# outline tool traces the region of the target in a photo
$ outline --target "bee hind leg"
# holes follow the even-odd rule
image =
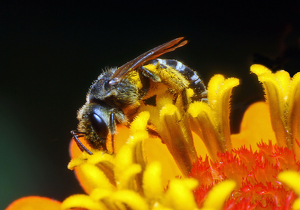
[[[184,88],[181,94],[182,96],[182,102],[184,111],[186,112],[188,108],[189,102],[187,95],[187,90],[188,89]]]

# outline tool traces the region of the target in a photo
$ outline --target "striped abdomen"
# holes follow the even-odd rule
[[[179,61],[172,59],[155,59],[150,62],[155,65],[157,64],[157,62],[161,65],[166,65],[171,67],[179,72],[183,75],[185,79],[189,81],[189,88],[193,89],[194,90],[194,94],[192,98],[193,102],[195,100],[200,100],[207,97],[206,95],[207,93],[206,87],[203,82],[197,74],[197,72],[191,69]]]

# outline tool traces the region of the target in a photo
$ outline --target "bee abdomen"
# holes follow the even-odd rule
[[[201,99],[206,97],[206,93],[207,91],[205,86],[202,80],[201,79],[197,74],[197,72],[188,67],[179,61],[172,59],[156,59],[151,61],[154,63],[160,62],[159,63],[159,64],[166,65],[171,67],[181,73],[189,82],[189,88],[190,88],[194,90],[194,95],[192,98],[192,100],[201,100]]]

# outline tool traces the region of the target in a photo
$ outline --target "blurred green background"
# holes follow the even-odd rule
[[[61,200],[72,194],[83,193],[72,172],[66,168],[69,160],[68,147],[71,136],[69,131],[77,127],[76,111],[85,103],[85,95],[91,83],[105,67],[119,66],[152,48],[177,37],[184,36],[190,41],[187,45],[161,57],[177,59],[199,72],[206,84],[210,77],[217,73],[241,79],[241,85],[234,89],[232,104],[232,132],[238,132],[240,120],[246,107],[254,101],[263,100],[263,94],[255,76],[249,74],[249,67],[254,62],[264,63],[274,70],[284,68],[293,74],[300,69],[299,49],[300,25],[299,5],[282,4],[269,1],[250,1],[252,3],[226,4],[222,1],[212,1],[208,3],[198,3],[190,1],[180,2],[139,2],[115,1],[98,3],[67,1],[59,3],[46,3],[46,1],[37,1],[33,3],[25,3],[21,1],[9,1],[0,5],[1,20],[0,25],[1,56],[0,61],[1,74],[0,83],[0,209],[4,209],[9,203],[20,197],[30,195],[39,195]]]

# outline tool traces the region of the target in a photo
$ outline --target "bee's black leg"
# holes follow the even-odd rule
[[[114,135],[115,131],[114,122],[115,118],[114,120],[114,114],[115,113],[111,112],[110,117],[110,124],[111,138],[112,150],[114,154]]]
[[[184,111],[187,111],[188,107],[188,103],[190,103],[188,101],[187,94],[186,90],[187,91],[186,87],[182,92],[182,100]]]
[[[72,130],[71,133],[72,134],[77,145],[80,149],[81,151],[85,151],[90,155],[94,154],[89,150],[82,144],[78,138],[79,137],[83,137],[83,135],[77,135],[80,134],[84,134],[86,133],[82,132]]]
[[[206,90],[201,93],[201,94],[203,98],[207,98],[208,90]]]
[[[138,71],[140,79],[142,84],[142,88],[139,90],[139,94],[142,99],[147,93],[150,87],[150,78],[145,76],[143,72],[142,71]]]
[[[201,95],[201,101],[208,103],[208,98],[207,97],[208,91],[206,90],[202,92]]]

